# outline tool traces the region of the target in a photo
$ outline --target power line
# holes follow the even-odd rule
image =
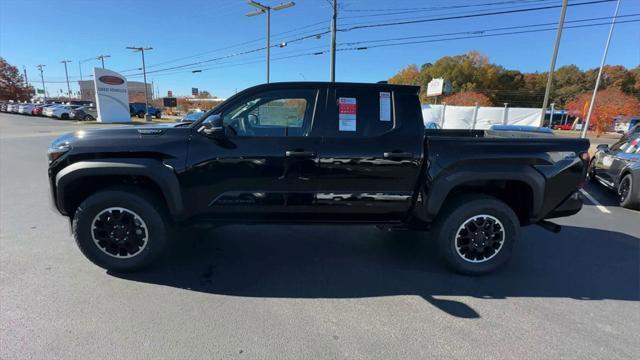
[[[346,52],[347,51],[361,51],[375,48],[396,46],[409,45],[421,43],[440,42],[487,37],[504,36],[521,34],[526,33],[531,33],[551,31],[555,31],[555,28],[550,28],[546,29],[538,29],[523,31],[516,31],[493,34],[486,34],[439,39],[428,40],[424,41],[408,42],[397,43],[357,47],[359,46],[343,47],[336,49],[336,51]],[[309,56],[314,56],[326,54],[331,50],[325,50],[286,56],[272,59],[275,60],[279,60]],[[260,60],[259,60],[242,63],[217,66],[202,69],[203,71],[213,69],[231,67],[262,62]],[[565,29],[580,28],[608,25],[611,23],[609,22],[602,22],[604,23],[589,24],[570,26],[565,27]],[[640,18],[636,20],[618,21],[617,24],[632,23],[640,22]],[[171,74],[184,73],[184,69]],[[532,93],[528,89],[522,91]],[[496,90],[500,92],[504,90]]]
[[[545,10],[559,8],[563,5],[549,5],[547,6],[543,6],[531,8],[497,11],[474,14],[448,16],[444,17],[415,20],[399,21],[365,25],[360,25],[352,26],[347,28],[339,29],[337,30],[343,32],[367,28],[383,27],[390,26],[404,25],[421,23],[439,21],[460,19],[509,14]],[[569,4],[568,6],[576,6],[589,5],[610,2],[617,0],[595,0],[587,2]]]
[[[553,26],[557,25],[557,22],[550,22],[546,23],[522,25],[493,28],[478,30],[465,31],[445,33],[400,37],[381,39],[358,41],[341,43],[341,45],[356,45],[368,43],[385,42],[391,41],[406,40],[425,38],[432,37],[447,36],[468,34],[473,35],[494,31],[510,30],[546,26]],[[610,16],[605,17],[600,17],[567,21],[564,23],[576,23],[601,20],[609,20],[614,18]],[[616,18],[623,18],[640,16],[640,13],[620,15]],[[600,25],[599,23],[594,25]]]
[[[477,38],[501,36],[510,35],[530,33],[550,31],[558,30],[555,28],[549,28],[547,29],[541,29],[517,31],[493,34],[482,34],[470,36],[457,37],[451,38],[427,40],[396,43],[375,45],[371,46],[359,47],[358,50],[366,50],[374,48],[378,48],[395,46],[408,45],[427,43],[446,41]],[[590,27],[595,26],[610,25],[612,22],[604,22],[606,23],[601,23],[569,26],[565,27],[565,29]],[[630,20],[617,22],[617,24],[640,22],[640,18],[639,20]]]
[[[459,10],[452,14],[474,13],[480,11],[485,11],[488,9],[479,9],[463,12],[460,11],[460,9],[476,7],[483,6],[489,7],[499,5],[518,3],[518,5],[514,5],[501,7],[496,7],[490,10],[501,10],[512,9],[530,5],[532,4],[549,3],[557,2],[557,0],[531,0],[526,2],[520,1],[509,1],[492,3],[471,5],[446,6],[427,8],[421,8],[417,10],[389,9],[383,13],[379,13],[363,15],[342,16],[341,19],[349,19],[368,18],[390,16],[397,15],[421,13],[422,12],[435,12],[453,9],[459,9]],[[425,17],[422,15],[414,18]]]
[[[508,1],[504,1],[488,3],[479,4],[463,5],[443,6],[437,7],[420,7],[404,8],[400,8],[370,9],[343,9],[344,12],[376,12],[399,11],[422,11],[444,9],[463,8],[474,7],[487,6],[500,5],[514,3],[527,3],[541,1],[539,0],[510,0]]]

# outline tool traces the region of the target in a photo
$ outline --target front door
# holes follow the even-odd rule
[[[224,107],[221,114],[228,134],[224,139],[212,139],[198,133],[194,134],[190,146],[187,170],[181,180],[185,189],[185,203],[192,205],[191,215],[202,215],[223,220],[295,220],[306,217],[312,210],[312,203],[317,185],[317,157],[321,139],[315,134],[313,123],[319,91],[307,89],[284,89],[263,91],[245,96],[235,102]]]

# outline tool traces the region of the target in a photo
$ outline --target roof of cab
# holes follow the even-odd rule
[[[380,88],[413,92],[417,92],[421,89],[419,86],[382,83],[366,83],[344,82],[328,82],[306,81],[300,81],[296,82],[274,82],[257,85],[247,89],[246,90],[250,89],[255,90],[262,88],[271,88],[275,89],[284,88],[294,88],[317,87],[357,87]]]

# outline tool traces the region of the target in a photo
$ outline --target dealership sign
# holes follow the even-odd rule
[[[128,91],[127,82],[124,76],[113,71],[102,68],[94,68],[94,78],[98,121],[103,122],[129,122],[131,120],[128,102]]]
[[[444,83],[444,79],[440,78],[436,78],[438,79],[433,79],[428,83],[427,90],[427,96],[438,96],[443,94]]]

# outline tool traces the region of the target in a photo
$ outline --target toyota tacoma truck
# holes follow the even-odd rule
[[[452,269],[465,274],[483,274],[498,268],[510,258],[521,226],[536,224],[554,232],[561,229],[547,219],[572,215],[583,207],[579,192],[587,175],[589,141],[584,139],[562,139],[551,136],[516,136],[506,131],[424,129],[418,87],[384,84],[292,82],[258,85],[234,95],[195,122],[152,126],[83,130],[61,136],[50,144],[48,172],[53,204],[62,215],[69,217],[76,243],[87,258],[99,266],[114,271],[133,271],[148,265],[162,253],[174,227],[205,222],[209,224],[372,224],[386,230],[429,230],[429,237],[438,243],[439,254]]]

